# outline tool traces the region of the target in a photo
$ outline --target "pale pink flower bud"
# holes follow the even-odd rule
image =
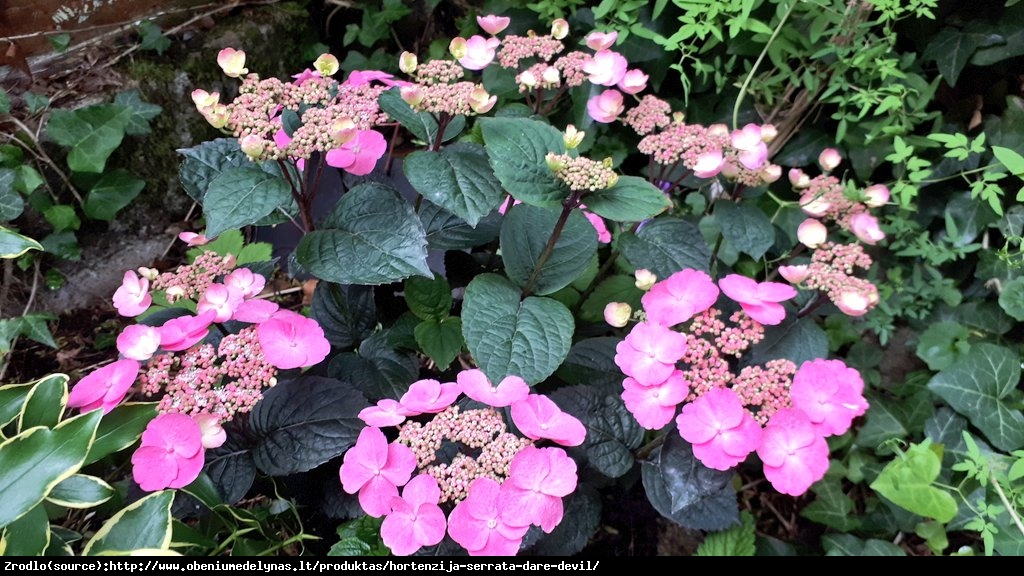
[[[217,417],[211,414],[202,413],[195,416],[193,418],[199,427],[202,435],[202,444],[205,449],[213,449],[222,445],[226,440],[226,433]]]
[[[340,68],[340,64],[338,60],[333,54],[326,53],[319,56],[314,62],[314,67],[322,76],[327,77],[334,75]]]
[[[813,218],[807,218],[798,226],[797,235],[800,242],[807,247],[813,249],[825,242],[827,238],[827,229],[825,225],[818,220]]]
[[[863,192],[865,197],[865,203],[868,207],[877,208],[885,205],[890,200],[890,190],[884,185],[880,184],[876,184],[866,188]]]
[[[267,141],[255,134],[249,134],[242,137],[239,142],[241,150],[251,159],[258,159],[266,147]]]
[[[406,74],[412,74],[418,66],[418,60],[417,55],[411,52],[406,51],[401,54],[399,61],[399,67],[402,72]]]
[[[642,268],[636,270],[634,274],[635,276],[635,286],[639,289],[646,292],[652,288],[657,281],[657,276],[652,272],[647,269]]]
[[[424,96],[422,88],[418,85],[412,85],[408,86],[400,86],[400,96],[405,102],[415,109],[423,100]]]
[[[800,201],[801,207],[805,214],[814,217],[821,217],[828,213],[832,207],[831,203],[824,199],[824,195],[805,194]]]
[[[569,150],[576,149],[585,137],[586,132],[577,130],[575,126],[571,124],[568,124],[563,135],[563,140],[566,147]]]
[[[617,32],[613,31],[608,33],[598,32],[593,32],[586,37],[586,45],[595,52],[598,51],[609,48],[614,45],[617,39]]]
[[[604,309],[604,319],[610,325],[617,328],[621,328],[627,325],[632,314],[632,308],[628,303],[620,302],[609,302]]]
[[[716,148],[702,153],[698,156],[693,168],[694,175],[701,178],[711,178],[720,173],[725,161],[722,150]]]
[[[199,111],[203,111],[203,110],[219,103],[220,97],[219,92],[208,93],[207,91],[200,89],[196,89],[191,94],[192,100]]]
[[[880,229],[878,221],[875,217],[866,212],[860,212],[850,217],[850,227],[852,232],[856,235],[858,239],[867,244],[873,245],[885,238],[884,232]]]
[[[139,267],[136,272],[142,277],[152,282],[159,276],[159,272],[157,269],[148,267]]]
[[[834,148],[826,148],[819,154],[818,161],[824,171],[829,172],[836,168],[842,161],[842,158],[838,150]]]
[[[209,124],[215,128],[219,129],[224,127],[226,125],[229,118],[229,113],[226,105],[222,104],[216,104],[200,111]]]
[[[452,39],[449,45],[449,51],[452,56],[457,59],[465,57],[468,52],[468,43],[466,39],[461,37],[457,37]]]
[[[538,80],[535,74],[532,71],[528,70],[521,73],[518,78],[518,83],[530,89],[534,88],[538,84]]]
[[[808,265],[785,265],[778,268],[780,275],[792,284],[798,284],[804,281],[809,275],[809,269]]]
[[[548,152],[545,157],[546,165],[551,171],[556,173],[565,168],[566,162],[563,156],[552,152]]]
[[[623,94],[615,89],[609,89],[596,96],[591,97],[588,101],[587,106],[588,114],[596,121],[602,123],[612,123],[624,110]]]
[[[510,18],[491,14],[486,16],[477,16],[476,19],[479,26],[486,32],[492,35],[496,35],[505,29],[510,23]]]
[[[799,168],[791,168],[788,172],[788,177],[791,184],[794,188],[799,189],[809,187],[811,180],[809,176]]]
[[[489,94],[482,85],[477,85],[471,92],[469,96],[469,104],[471,109],[478,114],[484,114],[491,110],[496,103],[497,97]]]
[[[780,179],[782,174],[782,167],[774,164],[766,164],[760,172],[761,179],[766,183],[772,183]]]
[[[852,289],[848,289],[839,293],[834,303],[840,311],[849,316],[856,317],[864,315],[870,307],[870,301],[868,297]]]
[[[646,88],[649,76],[639,69],[632,69],[627,71],[618,84],[618,88],[622,91],[628,94],[636,94],[642,91]]]
[[[561,78],[560,73],[558,69],[554,67],[547,67],[542,74],[542,79],[545,84],[549,86],[556,86],[560,84]]]
[[[729,136],[730,132],[728,126],[723,123],[716,123],[708,126],[707,131],[708,136],[712,138],[716,138],[724,136]],[[682,122],[684,118],[681,118],[677,121]]]
[[[245,66],[245,62],[246,56],[244,51],[238,50],[229,47],[223,49],[218,53],[217,62],[225,74],[230,77],[236,78],[248,72],[248,70]]]
[[[778,131],[776,127],[772,124],[766,124],[761,126],[761,133],[762,141],[766,143],[772,142],[778,135]]]
[[[210,241],[205,235],[188,231],[180,233],[178,236],[179,240],[184,241],[189,247],[204,245]]]
[[[551,35],[554,39],[559,40],[563,39],[569,34],[569,24],[565,19],[559,18],[552,21]]]

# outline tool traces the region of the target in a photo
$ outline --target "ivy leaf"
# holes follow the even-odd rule
[[[131,115],[125,127],[126,133],[130,135],[145,135],[151,133],[149,121],[156,117],[163,110],[160,106],[142,101],[139,90],[131,90],[119,93],[115,97],[114,102],[128,107],[131,111]]]
[[[83,209],[88,217],[98,220],[111,221],[116,217],[117,213],[137,197],[146,185],[145,181],[135,177],[126,170],[120,168],[105,172],[102,176],[90,190],[86,198]]]
[[[801,516],[839,531],[848,532],[856,530],[861,523],[855,514],[853,500],[842,490],[841,479],[837,477],[827,475],[823,480],[815,483],[811,489],[816,498],[800,512]]]
[[[250,225],[271,214],[276,209],[291,200],[289,185],[281,178],[270,174],[256,166],[249,165],[230,169],[219,174],[211,180],[203,201],[203,210],[207,223],[206,236],[213,238],[225,231]]]
[[[566,152],[561,132],[550,125],[540,121],[524,118],[481,118],[479,122],[486,150],[495,174],[502,185],[513,197],[527,204],[541,207],[558,208],[569,191],[556,179],[546,163],[546,156],[550,151],[560,155]]]
[[[126,106],[118,104],[100,104],[74,110],[57,109],[53,110],[46,126],[46,132],[58,144],[71,148],[67,158],[68,166],[75,172],[103,173],[106,161],[110,155],[122,142],[126,128],[132,117],[132,110]]]
[[[970,345],[968,341],[970,333],[967,328],[958,323],[952,322],[938,322],[931,325],[920,335],[916,349],[917,356],[926,362],[930,370],[940,371],[954,364],[969,350]]]
[[[637,222],[649,219],[671,208],[671,202],[666,194],[643,178],[632,176],[621,176],[615,186],[585,194],[585,203],[588,210],[602,217],[619,222]]]
[[[584,272],[597,249],[598,244],[596,231],[580,210],[574,210],[569,213],[553,250],[537,273],[535,270],[560,217],[559,213],[546,209],[528,205],[518,205],[509,210],[502,226],[500,240],[502,255],[508,277],[522,288],[533,278],[532,293],[539,295],[548,295],[570,284]]]
[[[741,524],[724,530],[707,534],[694,555],[699,556],[713,556],[746,557],[755,555],[755,525],[753,515],[747,511],[743,511],[740,516]]]
[[[471,226],[475,227],[480,219],[495,210],[506,194],[495,176],[483,147],[477,144],[465,142],[452,144],[439,152],[425,151],[416,151],[406,157],[403,164],[404,172],[413,188],[426,199],[463,219]]]
[[[469,350],[479,366],[492,382],[499,382],[509,375],[518,375],[531,385],[540,382],[552,374],[565,358],[570,348],[574,326],[572,314],[560,303],[549,298],[529,297],[521,301],[519,289],[503,277],[491,273],[479,275],[471,281],[466,290],[463,305],[463,333]]]
[[[1019,276],[1003,284],[1003,288],[999,295],[998,302],[1001,308],[1010,316],[1019,321],[1024,321],[1024,276]]]
[[[676,218],[658,218],[647,223],[636,233],[624,233],[620,240],[620,250],[627,260],[636,268],[645,268],[656,274],[658,278],[666,278],[676,272],[688,268],[709,272],[711,251],[699,229],[688,221]]]
[[[955,86],[961,72],[976,50],[980,47],[989,45],[999,40],[999,34],[987,34],[967,33],[948,27],[943,29],[931,39],[922,55],[923,61],[934,61],[943,77],[950,86]]]
[[[984,432],[988,440],[999,449],[1009,452],[1024,447],[1024,416],[1019,408],[1018,387],[1021,376],[1021,362],[1018,354],[1006,348],[988,343],[980,343],[971,347],[970,351],[958,362],[935,375],[928,383],[927,388],[937,394],[959,413],[967,416],[971,423]]]
[[[957,515],[958,505],[952,495],[934,484],[941,470],[941,457],[933,446],[941,453],[941,446],[933,445],[927,437],[921,444],[912,444],[908,451],[889,462],[871,485],[872,489],[893,503],[911,512],[928,518],[932,518],[945,525]]]
[[[662,516],[684,527],[697,530],[722,530],[739,523],[739,511],[735,492],[731,486],[732,472],[714,470],[706,467],[694,457],[691,446],[673,430],[667,434],[665,442],[653,452],[649,460],[642,463],[642,479],[649,501]]]
[[[905,552],[898,546],[888,541],[877,539],[863,540],[849,534],[827,534],[822,537],[822,544],[826,552],[825,556],[906,556]]]
[[[0,221],[11,221],[21,215],[24,209],[24,201],[21,196],[15,189],[14,185],[16,177],[16,173],[13,169],[0,169]]]
[[[417,274],[430,278],[434,276],[427,264],[426,236],[421,224],[412,207],[393,188],[377,183],[366,183],[355,186],[340,199],[319,230],[308,233],[300,240],[296,249],[297,260],[304,269],[322,279],[343,284],[361,284],[376,285],[395,282]]]

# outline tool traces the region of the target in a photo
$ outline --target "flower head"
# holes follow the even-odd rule
[[[209,326],[214,321],[215,311],[209,310],[196,316],[186,315],[168,320],[159,328],[160,336],[160,344],[163,349],[169,351],[181,351],[187,349],[203,340],[209,334]]]
[[[164,413],[151,420],[142,435],[140,447],[136,450],[131,459],[133,466],[133,477],[142,489],[148,491],[185,487],[197,478],[203,467],[204,455],[200,426],[189,416],[176,413]]]
[[[505,518],[510,511],[498,505],[498,500],[501,484],[488,477],[480,477],[473,480],[469,487],[468,496],[456,505],[448,517],[448,531],[453,540],[465,548],[472,555],[503,556],[512,556],[518,552],[523,537],[529,528],[529,523],[510,524]]]
[[[607,49],[614,45],[617,39],[618,33],[614,31],[606,33],[594,31],[590,33],[585,40],[587,46],[594,51],[599,51]]]
[[[647,321],[636,324],[624,340],[617,344],[614,360],[623,373],[636,379],[640,384],[649,386],[663,383],[676,369],[675,364],[682,359],[687,349],[686,336],[665,326]]]
[[[677,406],[685,400],[690,390],[681,370],[677,370],[662,383],[651,386],[645,386],[638,383],[635,379],[627,377],[623,382],[624,389],[622,397],[626,407],[634,416],[639,424],[645,428],[652,430],[660,429],[669,423],[675,415]]]
[[[694,456],[706,466],[718,470],[726,470],[740,463],[761,444],[762,428],[742,405],[740,399],[731,389],[719,387],[711,390],[684,406],[681,413],[676,420],[680,435],[693,445]]]
[[[327,152],[326,159],[328,165],[342,169],[351,174],[359,176],[368,174],[372,172],[378,161],[384,154],[387,148],[387,142],[381,134],[374,130],[357,130],[354,136],[336,148]]]
[[[236,78],[249,72],[245,65],[246,56],[244,51],[234,49],[229,47],[223,49],[218,53],[217,62],[225,74],[230,77]]]
[[[506,376],[496,387],[492,384],[482,370],[473,369],[460,372],[457,376],[457,383],[462,393],[472,399],[492,407],[498,408],[507,406],[524,399],[530,394],[530,388],[522,378],[514,375]]]
[[[843,434],[849,429],[854,418],[864,414],[869,406],[863,395],[864,383],[858,371],[849,367],[840,360],[817,359],[803,363],[794,376],[790,391],[790,396],[793,406],[803,412],[818,434],[828,436]]]
[[[797,292],[793,287],[786,284],[771,282],[758,283],[752,279],[736,274],[726,276],[719,281],[720,288],[728,297],[739,303],[748,316],[761,324],[770,325],[776,325],[781,323],[785,317],[785,309],[780,303],[796,296]]]
[[[504,30],[510,23],[510,17],[506,17],[490,14],[485,16],[477,16],[476,19],[479,26],[486,32],[492,35],[496,35]]]
[[[663,280],[654,284],[641,299],[649,321],[668,327],[687,321],[695,315],[711,307],[719,297],[719,290],[706,272],[690,269],[686,269],[675,273]]]
[[[588,113],[596,122],[605,123],[612,123],[625,109],[622,93],[618,90],[614,89],[609,89],[604,91],[600,94],[590,98],[587,103],[587,109]]]
[[[583,443],[586,435],[586,430],[582,423],[573,416],[564,412],[551,400],[547,396],[536,394],[530,394],[524,399],[511,404],[511,417],[516,426],[524,436],[533,440],[542,439],[548,439],[565,446],[577,446]]]
[[[122,401],[138,375],[141,367],[139,361],[127,358],[119,360],[93,371],[77,383],[70,392],[67,403],[69,407],[78,408],[84,413],[101,407],[104,414],[108,413]]]
[[[498,495],[498,507],[504,510],[504,519],[515,525],[538,525],[549,534],[562,520],[563,512],[562,498],[575,490],[577,483],[577,465],[561,448],[526,446],[512,460],[508,478],[502,485]]]
[[[479,35],[475,35],[464,41],[464,43],[452,49],[453,54],[461,65],[468,70],[481,70],[487,67],[494,59],[496,54],[496,50],[500,43],[499,39],[492,37],[484,37]],[[458,38],[455,40],[463,40]]]
[[[405,486],[400,497],[393,497],[391,503],[391,512],[387,514],[380,528],[381,540],[390,548],[393,554],[400,556],[413,554],[424,546],[431,546],[439,543],[444,537],[448,525],[444,513],[438,505],[441,492],[436,480],[428,475],[420,474],[410,480]]]
[[[324,360],[332,347],[325,337],[322,329],[316,320],[288,310],[277,310],[271,318],[257,326],[257,335],[266,360],[270,364],[280,369],[286,369],[312,366]]]

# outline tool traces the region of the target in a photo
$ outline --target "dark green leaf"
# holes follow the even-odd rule
[[[119,93],[115,96],[114,103],[126,106],[131,109],[132,113],[125,128],[126,133],[132,135],[145,135],[150,133],[149,121],[156,117],[163,110],[160,106],[142,101],[139,90],[132,90]]]
[[[24,207],[24,201],[20,194],[16,191],[14,185],[16,177],[16,173],[13,169],[0,169],[0,222],[4,222],[13,220],[22,214]]]
[[[0,386],[0,427],[4,426],[18,417],[29,393],[37,381],[23,384],[15,384]]]
[[[636,282],[634,276],[614,275],[603,280],[593,291],[580,308],[580,319],[587,322],[604,322],[604,310],[609,302],[624,302],[629,304],[633,310],[639,310],[641,306],[641,299],[644,293],[636,287]]]
[[[738,204],[728,200],[720,200],[715,203],[714,217],[725,238],[736,249],[747,254],[756,260],[761,258],[774,242],[775,234],[773,226],[765,213],[757,207],[747,204]]]
[[[409,182],[424,198],[463,219],[471,226],[476,226],[480,219],[493,211],[505,197],[505,193],[492,170],[483,147],[472,143],[455,143],[438,152],[426,151],[416,151],[405,158],[403,166]]]
[[[247,493],[255,480],[257,469],[253,458],[252,445],[246,437],[247,430],[239,428],[227,428],[227,440],[219,447],[207,452],[205,462],[205,472],[216,487],[221,499],[227,504],[234,504],[241,500]]]
[[[31,389],[27,396],[20,416],[18,429],[24,431],[35,426],[54,427],[59,423],[64,412],[68,394],[68,376],[63,374],[53,374],[40,379]]]
[[[325,336],[332,345],[339,348],[350,348],[371,334],[377,322],[373,288],[363,286],[347,286],[321,280],[314,291],[311,307],[311,317],[317,320],[324,331]]]
[[[276,209],[291,200],[290,189],[287,183],[281,178],[272,175],[254,165],[225,170],[210,181],[203,203],[203,210],[207,224],[206,235],[212,239],[225,231],[253,224],[262,218],[271,214]]]
[[[678,271],[688,268],[709,272],[711,250],[697,227],[688,221],[675,218],[658,218],[644,225],[636,234],[626,233],[620,238],[620,251],[635,268],[645,268],[656,274],[658,278],[665,278]]]
[[[1,547],[5,557],[30,556],[41,556],[48,547],[51,539],[49,521],[44,505],[38,505],[2,530]]]
[[[521,301],[519,289],[503,277],[493,274],[482,274],[472,280],[466,290],[463,305],[463,332],[468,348],[479,366],[492,382],[499,382],[509,375],[518,375],[531,385],[540,382],[552,374],[565,358],[570,348],[574,326],[572,315],[562,304],[549,298],[529,297]]]
[[[753,515],[748,511],[742,511],[741,516],[741,524],[722,531],[707,534],[694,555],[701,556],[738,557],[754,556],[756,551],[755,544],[755,525]]]
[[[399,88],[396,87],[381,94],[378,100],[381,110],[387,113],[390,117],[398,122],[420,140],[428,144],[432,143],[436,138],[438,124],[431,114],[424,112],[415,112],[401,97]],[[443,137],[445,142],[457,136],[465,127],[466,123],[465,117],[460,115],[453,118],[446,127]]]
[[[572,557],[583,549],[600,526],[602,507],[600,494],[592,488],[584,486],[578,488],[563,499],[564,515],[561,521],[550,534],[543,538],[530,549],[535,553],[544,556]]]
[[[102,525],[83,550],[83,555],[96,555],[114,553],[124,553],[136,550],[168,549],[171,543],[172,529],[171,507],[176,493],[172,490],[163,490],[147,495],[119,511]]]
[[[587,432],[583,448],[590,465],[602,474],[611,478],[621,477],[634,468],[635,460],[632,451],[639,447],[644,437],[644,430],[626,408],[619,393],[604,393],[592,386],[581,385],[561,388],[551,393],[550,397],[562,410],[572,415],[582,422],[586,428]]]
[[[141,403],[134,403],[130,402],[121,404],[104,416],[98,427],[95,440],[91,445],[84,464],[90,464],[97,461],[106,456],[129,447],[138,440],[148,424],[157,414],[157,402]]]
[[[43,178],[35,168],[27,163],[16,168],[16,178],[14,184],[15,189],[25,195],[29,195],[45,182]]]
[[[68,166],[75,172],[103,173],[107,159],[120,144],[124,136],[126,128],[132,117],[132,110],[126,106],[118,104],[100,104],[74,110],[54,109],[46,126],[46,131],[54,141],[63,146],[71,148],[67,158]]]
[[[954,409],[968,418],[972,424],[983,431],[989,441],[999,449],[1010,451],[1024,447],[1024,418],[1013,397],[1020,383],[1021,371],[1020,357],[1016,352],[1000,346],[986,343],[980,343],[972,346],[969,352],[957,363],[935,375],[928,383],[928,389],[940,396]]]
[[[934,61],[943,77],[950,86],[955,86],[961,72],[977,48],[985,44],[985,35],[964,33],[956,29],[946,27],[933,37],[926,47],[922,55],[923,61]]]
[[[388,341],[389,334],[385,332],[376,332],[364,340],[359,347],[358,353],[349,353],[341,354],[332,359],[328,367],[328,375],[351,383],[367,396],[372,403],[384,398],[399,399],[408,389],[409,385],[418,379],[419,366],[414,355],[400,352],[393,349]]]
[[[425,320],[416,326],[414,334],[417,343],[421,349],[437,366],[441,370],[446,370],[451,363],[463,348],[462,324],[460,317],[448,317],[439,321],[435,319]]]
[[[856,530],[861,524],[854,511],[854,502],[843,490],[840,477],[827,476],[823,480],[813,484],[811,490],[815,495],[814,501],[807,505],[800,513],[803,517],[842,532],[850,532]]]
[[[826,552],[825,556],[906,556],[905,552],[899,547],[892,543],[884,540],[874,539],[863,540],[849,534],[825,534],[822,539],[822,544]]]
[[[670,208],[672,203],[664,192],[642,178],[634,176],[621,176],[614,187],[589,193],[585,197],[585,203],[588,210],[608,219],[619,222],[636,222],[652,218]]]
[[[550,151],[559,154],[566,153],[562,135],[557,129],[541,121],[523,118],[483,118],[479,120],[487,152],[497,178],[511,195],[524,203],[549,208],[559,207],[569,192],[556,179],[547,165],[545,158]]]
[[[0,89],[0,114],[10,114],[10,98],[5,90]]]
[[[762,365],[771,359],[787,359],[795,363],[798,367],[804,362],[827,357],[828,353],[828,338],[824,331],[814,322],[813,318],[806,317],[801,319],[789,320],[775,326],[767,326],[765,330],[765,338],[753,348],[746,365]]]
[[[138,27],[141,40],[139,48],[145,50],[152,50],[161,55],[171,46],[171,40],[165,36],[159,26],[151,21],[143,21],[139,23]]]
[[[253,449],[253,460],[262,472],[272,475],[286,475],[306,471],[342,454],[355,443],[356,437],[365,424],[357,417],[359,412],[368,405],[363,395],[350,384],[333,379],[314,376],[302,376],[297,378],[280,382],[265,393],[262,399],[252,411],[249,422],[251,431],[260,438]]]
[[[240,149],[237,138],[220,138],[208,141],[191,148],[176,150],[184,157],[179,170],[179,176],[182,186],[193,200],[202,203],[211,181],[222,172],[235,168],[251,165],[251,161]]]
[[[684,527],[697,530],[723,530],[740,522],[735,490],[731,486],[732,472],[712,470],[704,466],[693,455],[691,446],[674,431],[670,429],[663,444],[652,453],[649,460],[642,463],[643,486],[652,505],[664,517]]]
[[[106,171],[100,179],[88,193],[83,209],[87,216],[94,219],[110,221],[114,219],[118,212],[136,198],[145,186],[145,181],[135,177],[125,170],[119,168],[111,171]]]
[[[532,294],[548,295],[570,284],[584,272],[597,249],[597,236],[596,231],[580,210],[574,210],[570,213],[548,258],[541,265],[540,260],[559,219],[559,213],[531,205],[518,205],[509,210],[503,223],[500,238],[502,255],[508,277],[523,289],[532,280]],[[539,264],[539,274],[536,269]]]
[[[495,211],[481,219],[474,228],[461,218],[426,200],[422,205],[419,214],[420,219],[426,234],[429,248],[439,250],[458,250],[469,249],[489,242],[498,237],[502,220],[502,215]]]
[[[76,474],[59,483],[48,496],[47,500],[58,505],[71,508],[92,508],[108,500],[115,495],[115,491],[111,486],[101,479],[96,477],[82,474]]]
[[[557,373],[558,377],[571,384],[581,384],[589,386],[600,387],[606,390],[618,390],[625,376],[614,362],[617,344],[623,339],[614,337],[598,337],[582,340],[573,345],[565,360],[560,366]]]
[[[451,287],[445,278],[439,275],[433,279],[419,277],[413,277],[406,280],[404,288],[404,297],[409,309],[421,319],[426,320],[442,320],[450,315],[452,303]]]
[[[366,183],[354,187],[342,197],[324,223],[322,229],[306,234],[300,241],[296,250],[298,262],[307,270],[321,279],[344,284],[383,284],[398,281],[414,275],[434,277],[427,264],[426,235],[414,210],[393,188],[377,183]]]

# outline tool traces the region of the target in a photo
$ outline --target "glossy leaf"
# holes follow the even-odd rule
[[[895,504],[916,514],[945,523],[953,519],[957,512],[957,501],[950,493],[934,485],[941,470],[941,457],[936,450],[941,451],[941,447],[932,444],[927,438],[922,444],[911,444],[909,449],[889,463],[869,486],[874,490]]]
[[[407,391],[410,384],[418,379],[419,365],[414,355],[394,350],[388,340],[388,334],[384,332],[376,332],[362,342],[357,353],[340,354],[332,359],[328,367],[328,375],[350,382],[372,402],[385,398],[398,399]]]
[[[18,258],[30,250],[44,250],[43,246],[39,242],[32,238],[19,234],[4,226],[0,226],[0,258],[7,259]]]
[[[425,320],[416,326],[414,333],[417,343],[421,349],[437,366],[438,370],[446,370],[451,363],[462,349],[464,342],[462,332],[462,323],[460,317],[449,317],[439,321],[433,319]]]
[[[580,210],[573,210],[569,215],[550,254],[541,265],[540,261],[560,216],[558,212],[527,205],[518,205],[509,210],[502,225],[500,240],[502,255],[508,277],[523,289],[532,281],[531,288],[533,294],[548,295],[568,285],[579,277],[585,271],[597,249],[597,235],[595,230]]]
[[[0,427],[4,426],[19,416],[25,401],[37,380],[29,383],[21,384],[13,384],[0,386]]]
[[[215,486],[222,500],[228,504],[235,504],[247,494],[255,479],[257,470],[252,454],[250,441],[245,436],[246,432],[245,428],[224,426],[227,432],[227,441],[221,446],[211,450],[206,453],[204,470]]]
[[[550,151],[560,155],[566,151],[562,135],[557,129],[541,121],[523,118],[481,118],[479,122],[488,156],[496,176],[506,190],[515,198],[529,205],[552,208],[558,207],[568,194],[568,190],[556,179],[546,163],[545,157]]]
[[[689,268],[708,272],[711,258],[711,251],[699,229],[693,224],[685,220],[674,218],[659,218],[645,224],[636,234],[626,233],[620,237],[620,251],[635,268],[646,268],[661,278],[665,278],[678,271]]]
[[[43,555],[49,546],[51,539],[50,526],[45,507],[40,504],[4,528],[0,537],[0,549],[5,557],[27,557]]]
[[[898,546],[889,541],[877,539],[870,539],[864,540],[849,534],[827,534],[822,537],[822,544],[826,552],[825,556],[906,556],[905,552]]]
[[[13,220],[22,214],[24,207],[24,201],[21,195],[15,190],[14,186],[16,175],[14,170],[4,168],[0,170],[0,222],[5,222]]]
[[[115,493],[114,488],[100,478],[83,474],[75,474],[56,485],[48,496],[47,501],[60,506],[83,509],[97,506],[113,497]]]
[[[18,429],[27,430],[36,426],[42,426],[50,428],[57,426],[63,416],[68,396],[68,376],[63,374],[52,374],[39,380],[33,385],[26,398],[20,415]]]
[[[288,184],[281,178],[270,174],[253,165],[229,169],[219,174],[211,180],[203,200],[203,210],[206,220],[206,236],[213,238],[227,230],[248,226],[271,214],[274,210],[290,201],[291,197]]]
[[[475,226],[483,217],[492,212],[505,197],[505,192],[495,176],[483,147],[472,143],[456,143],[444,148],[439,152],[427,151],[416,151],[405,158],[403,166],[405,174],[413,188],[429,201],[464,219],[471,226]]]
[[[411,277],[404,282],[404,298],[411,312],[423,320],[435,320],[439,321],[449,316],[452,304],[451,288],[447,280],[440,275],[432,279],[420,277]]]
[[[138,440],[148,424],[157,414],[157,402],[141,403],[129,403],[120,404],[102,418],[97,429],[95,440],[91,445],[85,460],[85,464],[93,463],[108,455],[124,449],[132,445]]]
[[[502,220],[502,215],[495,211],[480,219],[474,228],[461,218],[442,208],[428,201],[424,201],[419,212],[419,217],[426,234],[429,248],[439,250],[461,250],[468,249],[488,243],[498,237]]]
[[[149,494],[120,510],[105,522],[83,549],[83,555],[96,555],[123,554],[139,550],[167,550],[171,544],[172,528],[171,506],[173,502],[175,492],[171,490],[163,490]]]
[[[557,373],[558,377],[571,384],[583,384],[588,386],[599,387],[608,391],[618,391],[625,376],[614,362],[617,344],[623,339],[615,337],[596,337],[579,341],[572,346],[565,360],[560,366]]]
[[[637,222],[649,219],[671,208],[671,202],[666,194],[643,178],[632,176],[620,176],[615,186],[586,194],[584,201],[588,210],[602,217],[619,222]]]
[[[582,385],[560,388],[550,394],[550,398],[564,411],[572,415],[582,422],[587,430],[583,449],[590,465],[602,474],[610,478],[617,478],[623,476],[633,469],[635,462],[633,451],[639,447],[644,437],[644,430],[626,408],[619,394],[606,394],[591,386]]]
[[[724,237],[735,249],[748,255],[755,260],[760,259],[772,245],[775,240],[774,228],[767,216],[762,210],[749,204],[739,204],[726,200],[720,200],[715,203],[714,217]]]
[[[377,322],[376,311],[373,289],[369,287],[353,285],[347,286],[321,280],[314,291],[311,307],[311,317],[317,320],[324,331],[325,336],[332,345],[339,348],[350,348],[371,334]]]
[[[179,169],[179,176],[182,186],[193,200],[202,203],[211,182],[221,173],[230,169],[251,166],[251,162],[241,150],[236,138],[219,138],[204,142],[194,147],[176,150],[184,157]]]

